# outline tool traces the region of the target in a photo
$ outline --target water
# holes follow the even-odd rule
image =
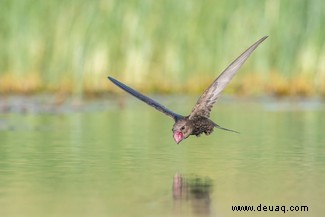
[[[92,104],[85,109],[75,111],[62,109],[58,112],[50,112],[4,113],[0,115],[0,216],[8,217],[63,216],[75,217],[92,216],[135,217],[160,216],[323,216],[325,193],[325,120],[325,105],[319,101],[276,101],[272,100],[250,101],[239,99],[222,101],[213,109],[212,119],[222,126],[240,131],[241,135],[217,130],[209,136],[191,137],[176,146],[173,140],[171,130],[174,121],[141,103],[127,97],[128,101],[108,100],[103,104]],[[285,210],[292,206],[308,206],[308,211],[302,212],[278,211],[233,212],[232,205],[251,205],[256,209],[260,206],[285,206]],[[195,99],[190,97],[180,98],[156,97],[170,107],[185,114],[190,110]]]

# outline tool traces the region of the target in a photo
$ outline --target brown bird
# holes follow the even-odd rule
[[[174,141],[178,144],[191,135],[195,135],[198,136],[204,133],[208,135],[212,133],[215,127],[220,129],[238,133],[238,132],[228,129],[222,127],[218,125],[211,120],[209,118],[212,107],[219,97],[221,93],[239,69],[244,63],[250,55],[268,36],[264,36],[252,45],[230,64],[203,93],[198,100],[191,113],[187,116],[183,116],[173,112],[157,102],[150,98],[129,87],[122,83],[111,77],[108,77],[109,80],[122,89],[137,98],[174,119],[175,123],[172,128]]]

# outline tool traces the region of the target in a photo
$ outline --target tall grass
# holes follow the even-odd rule
[[[128,83],[147,91],[190,91],[194,92],[201,91],[209,83],[236,57],[251,44],[264,35],[271,36],[256,51],[242,69],[228,91],[243,92],[288,94],[293,93],[302,94],[325,93],[325,2],[321,0],[220,0],[216,1],[210,0],[154,0],[96,0],[92,1],[82,0],[58,1],[16,0],[0,0],[0,92],[24,92],[55,91],[78,94],[86,92],[104,92],[113,86],[106,79],[107,75],[115,76]]]

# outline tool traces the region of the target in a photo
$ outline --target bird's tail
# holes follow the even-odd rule
[[[232,132],[236,133],[240,133],[236,131],[230,129],[224,128],[216,124],[215,123],[215,127],[219,129]]]

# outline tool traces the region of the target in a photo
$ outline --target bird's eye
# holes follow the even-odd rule
[[[185,128],[185,126],[183,126],[182,125],[181,130],[184,130]]]

